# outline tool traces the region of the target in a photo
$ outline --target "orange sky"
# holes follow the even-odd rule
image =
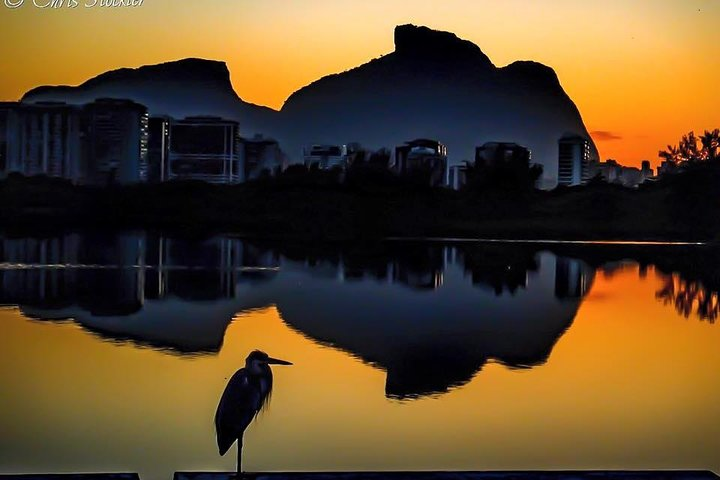
[[[615,158],[628,165],[637,165],[645,158],[657,163],[657,151],[691,129],[700,131],[720,126],[720,97],[716,92],[720,70],[717,46],[720,42],[720,2],[716,0],[606,0],[602,2],[571,0],[355,0],[144,0],[141,8],[82,8],[68,9],[39,9],[29,0],[13,11],[0,3],[0,99],[15,100],[32,87],[43,84],[76,84],[107,70],[125,66],[131,67],[188,57],[201,57],[227,61],[235,89],[244,100],[277,108],[295,90],[324,75],[342,71],[392,51],[392,28],[399,23],[415,23],[453,32],[478,44],[498,67],[520,59],[536,60],[555,68],[566,91],[577,104],[589,130],[594,133],[602,158]],[[49,0],[34,0],[41,5]]]

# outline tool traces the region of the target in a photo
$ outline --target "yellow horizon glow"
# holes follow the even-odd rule
[[[394,0],[317,0],[300,2],[281,0],[205,0],[201,2],[173,2],[169,0],[144,0],[143,7],[115,9],[37,9],[30,0],[14,11],[0,5],[0,72],[0,99],[15,100],[28,90],[39,85],[78,84],[105,71],[194,57],[226,61],[235,90],[243,100],[277,109],[292,92],[326,75],[346,70],[393,51],[393,27],[408,22],[451,32],[478,45],[498,67],[520,60],[534,60],[554,68],[570,98],[576,103],[590,132],[609,132],[620,139],[607,140],[600,134],[593,135],[603,158],[614,158],[626,165],[639,165],[644,158],[658,165],[657,151],[691,130],[698,132],[720,126],[720,97],[716,92],[720,63],[714,49],[720,42],[720,3],[712,0],[655,0],[588,2],[569,0],[528,1],[452,0]]]

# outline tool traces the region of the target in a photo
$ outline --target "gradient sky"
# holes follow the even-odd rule
[[[16,100],[29,88],[44,84],[77,84],[104,71],[191,57],[200,57],[227,61],[236,92],[246,101],[278,108],[293,91],[325,75],[349,69],[393,50],[393,26],[411,22],[453,32],[479,45],[498,67],[522,59],[539,61],[555,69],[566,92],[575,101],[604,158],[615,158],[626,165],[638,165],[643,158],[657,164],[657,151],[686,132],[720,127],[720,96],[717,91],[720,74],[720,0],[502,0],[145,0],[141,8],[38,9],[28,0],[19,9],[10,10],[0,0],[0,99]]]

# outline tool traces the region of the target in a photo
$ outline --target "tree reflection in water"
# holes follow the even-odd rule
[[[705,287],[701,281],[686,280],[679,273],[674,273],[665,277],[663,286],[656,294],[656,298],[666,305],[673,304],[677,312],[687,318],[695,314],[700,320],[709,322],[714,324],[720,314],[720,298],[717,292]]]

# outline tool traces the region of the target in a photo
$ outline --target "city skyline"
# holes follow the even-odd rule
[[[48,84],[78,84],[108,70],[162,62],[189,56],[227,61],[235,91],[246,101],[277,108],[295,90],[323,76],[352,68],[392,51],[392,26],[410,22],[450,31],[477,44],[498,67],[523,59],[535,60],[554,68],[570,98],[575,102],[600,151],[601,158],[614,158],[626,165],[638,166],[645,158],[658,166],[657,151],[689,130],[713,129],[720,101],[713,93],[712,79],[720,72],[720,64],[712,61],[711,50],[720,36],[712,27],[720,17],[720,5],[709,0],[637,2],[630,6],[617,1],[598,6],[560,0],[539,4],[517,0],[500,5],[483,2],[424,2],[418,6],[399,1],[383,6],[380,2],[322,1],[296,3],[239,1],[172,4],[166,0],[146,0],[141,7],[118,9],[39,9],[27,4],[15,10],[0,6],[4,27],[0,39],[9,49],[3,61],[7,79],[0,88],[0,100],[15,100],[32,87]],[[44,27],[42,38],[33,33],[40,21]],[[497,16],[514,20],[510,22],[487,22]],[[545,28],[537,28],[538,18],[545,20]]]

